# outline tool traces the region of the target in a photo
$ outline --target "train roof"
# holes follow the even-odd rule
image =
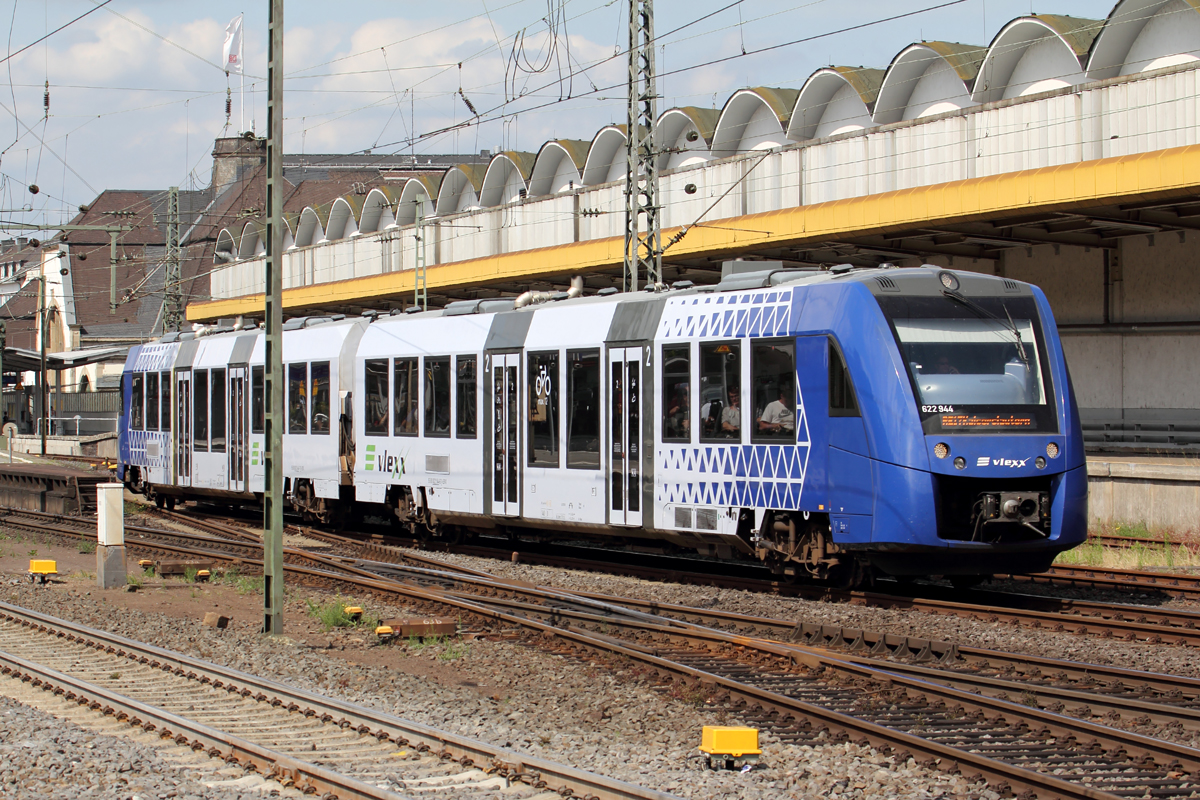
[[[621,292],[614,289],[604,289],[592,295],[572,297],[567,292],[541,293],[534,302],[519,306],[517,298],[484,298],[452,302],[442,309],[419,310],[415,307],[385,313],[368,311],[359,316],[348,317],[342,314],[314,315],[292,318],[284,322],[283,331],[296,331],[336,324],[405,322],[474,315],[527,315],[562,308],[584,309],[599,306],[630,306],[625,312],[613,311],[612,318],[648,316],[633,310],[647,304],[662,304],[668,299],[682,296],[840,283],[862,283],[874,293],[902,292],[906,294],[937,295],[945,288],[962,289],[973,294],[1031,294],[1030,284],[1001,277],[928,265],[900,268],[890,266],[861,268],[846,264],[823,268],[801,268],[777,266],[755,270],[756,262],[738,262],[746,265],[739,271],[732,271],[716,284],[697,286],[688,281],[678,281],[669,287],[661,285],[636,292]],[[203,338],[241,335],[263,332],[261,324],[251,327],[206,328],[195,331],[169,333],[157,340],[157,344],[180,343]],[[942,274],[953,275],[953,286],[945,287],[939,282]],[[630,330],[631,335],[618,338],[639,338]]]

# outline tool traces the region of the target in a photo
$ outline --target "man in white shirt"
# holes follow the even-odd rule
[[[721,411],[721,433],[724,438],[738,438],[740,431],[741,412],[739,402],[739,390],[731,387],[728,391],[729,404]]]
[[[766,406],[758,423],[758,432],[779,434],[794,431],[795,425],[795,415],[790,406],[792,392],[790,386],[781,386],[779,392],[779,399],[773,401]]]

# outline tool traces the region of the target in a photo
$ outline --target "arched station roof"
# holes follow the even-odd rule
[[[805,141],[864,129],[874,124],[871,115],[886,71],[861,67],[834,66],[817,70],[807,80],[797,96],[795,106],[790,116],[787,134],[792,141]]]
[[[1200,0],[1119,0],[1103,21],[1044,13],[1020,17],[1002,26],[988,47],[940,41],[918,41],[897,53],[886,70],[868,67],[830,66],[812,72],[800,89],[755,87],[734,91],[720,110],[689,106],[666,109],[656,121],[661,170],[681,169],[755,150],[814,140],[1071,86],[1200,61]],[[591,140],[559,139],[545,142],[536,153],[499,152],[486,164],[459,164],[440,177],[426,175],[371,190],[365,196],[354,194],[289,215],[285,236],[288,246],[302,247],[415,222],[418,201],[425,217],[504,205],[526,197],[538,197],[625,179],[626,165],[626,127],[617,123],[600,129]],[[218,261],[261,256],[263,231],[240,223],[220,232],[216,247]]]
[[[976,104],[1029,95],[1085,82],[1084,70],[1090,48],[1102,26],[1103,21],[1057,15],[1035,15],[1016,19],[1007,24],[997,35],[990,46],[975,82],[971,98]]]

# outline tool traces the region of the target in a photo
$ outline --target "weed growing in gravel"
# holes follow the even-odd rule
[[[1167,546],[1134,544],[1129,547],[1105,547],[1097,541],[1089,541],[1071,550],[1063,552],[1056,558],[1055,563],[1060,565],[1123,569],[1183,569],[1200,567],[1200,546],[1179,545]]]
[[[97,545],[95,541],[84,539],[78,543],[78,552],[82,554],[91,554],[96,552]]]
[[[375,618],[368,619],[365,615],[361,618],[356,620],[346,613],[347,603],[338,599],[325,603],[315,603],[310,599],[305,598],[305,602],[310,616],[318,620],[326,631],[336,627],[354,627],[366,624]],[[372,625],[372,629],[376,626]]]
[[[183,579],[187,584],[195,583],[198,573],[197,569],[189,566],[184,569]]]
[[[143,587],[143,581],[142,577],[135,574],[127,574],[127,584],[139,588]]]
[[[444,649],[437,656],[438,660],[443,661],[450,661],[465,657],[469,654],[470,644],[459,638],[457,639],[447,639]]]
[[[142,515],[145,511],[145,507],[140,503],[132,501],[125,501],[123,507],[124,514],[126,517]]]
[[[31,549],[28,551],[28,555],[33,558],[36,558],[38,551],[37,549]]]

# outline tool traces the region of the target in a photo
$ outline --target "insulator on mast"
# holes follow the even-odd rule
[[[227,95],[225,105],[225,113],[228,125],[228,123],[231,116],[232,105],[231,96],[231,91],[229,87],[227,87]]]
[[[44,112],[48,117],[48,113],[50,105],[50,100],[49,85],[48,78],[45,82],[44,99]]]

